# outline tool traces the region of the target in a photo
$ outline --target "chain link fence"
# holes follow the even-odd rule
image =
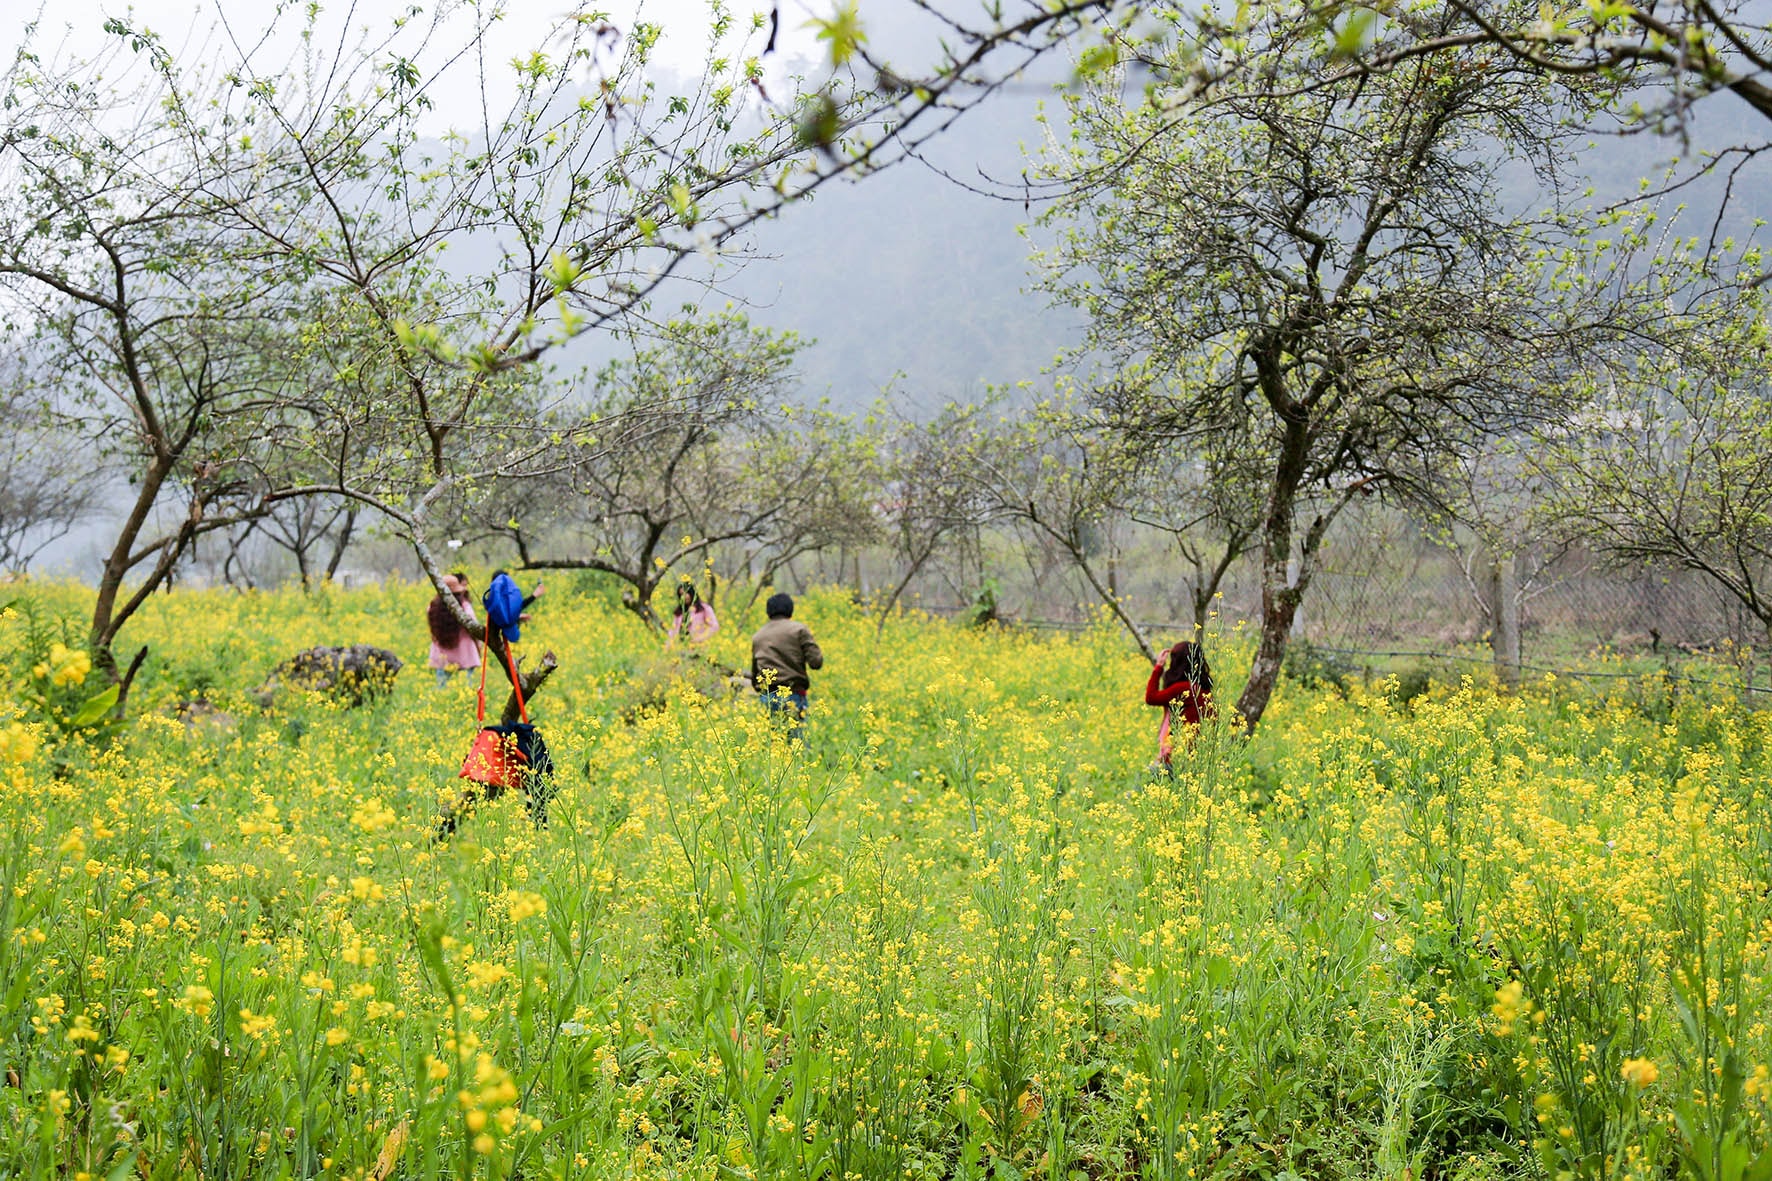
[[[1502,594],[1511,598],[1517,618],[1518,656],[1511,664],[1523,675],[1555,674],[1600,683],[1663,672],[1696,683],[1708,681],[1772,702],[1772,666],[1763,667],[1767,641],[1754,616],[1696,572],[1651,568],[1620,570],[1581,547],[1525,546],[1513,557],[1511,582],[1497,579],[1494,559],[1477,547],[1436,540],[1402,514],[1379,509],[1348,514],[1328,541],[1293,632],[1299,650],[1369,675],[1423,666],[1449,677],[1497,666],[1494,644]],[[991,583],[1002,615],[1025,627],[1075,629],[1090,626],[1100,601],[1060,556],[1002,539],[986,539],[964,558],[953,558],[916,580],[905,604],[940,614],[967,615],[980,586]],[[1100,568],[1155,643],[1192,628],[1190,572],[1161,538],[1129,536],[1100,558]],[[1244,555],[1221,582],[1218,613],[1225,623],[1260,618],[1259,572],[1252,555]],[[842,570],[803,570],[804,584],[833,580],[870,592],[853,563]]]

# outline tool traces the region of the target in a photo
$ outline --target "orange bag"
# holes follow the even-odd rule
[[[484,727],[477,733],[458,777],[499,789],[525,786],[522,777],[528,765],[528,759],[520,748],[515,734],[508,727]]]
[[[526,807],[536,828],[545,828],[554,765],[543,740],[529,720],[515,661],[507,645],[505,657],[517,698],[521,722],[483,726],[475,737],[458,776],[485,787],[484,799],[497,799],[506,789],[520,789],[526,797]],[[472,807],[471,797],[445,812],[435,839],[443,840],[454,832],[462,815]],[[483,648],[476,714],[483,724],[485,716],[485,652]]]

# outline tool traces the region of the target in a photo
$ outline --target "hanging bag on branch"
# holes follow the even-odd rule
[[[482,725],[464,761],[459,777],[483,786],[486,800],[494,800],[508,788],[518,788],[525,793],[527,810],[537,829],[546,827],[548,801],[551,791],[554,767],[545,743],[536,728],[530,723],[515,660],[507,644],[503,652],[519,708],[520,722]],[[485,674],[488,652],[483,649],[476,712],[477,721],[485,723]],[[446,818],[440,837],[454,830],[454,814]]]
[[[505,571],[499,571],[493,578],[483,596],[482,604],[487,616],[489,630],[495,628],[499,630],[507,645],[517,643],[520,638],[520,625],[523,618],[524,596],[514,580]]]

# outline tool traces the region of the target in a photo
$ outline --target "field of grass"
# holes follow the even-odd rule
[[[1725,692],[1619,679],[1603,696],[1547,680],[1505,697],[1481,685],[1435,686],[1404,704],[1383,689],[1284,686],[1253,742],[1209,729],[1167,782],[1149,775],[1156,715],[1140,703],[1145,667],[1111,630],[1058,638],[894,620],[882,635],[840,595],[810,595],[800,606],[827,651],[805,748],[787,744],[752,702],[701,699],[630,616],[562,588],[544,600],[519,652],[562,660],[534,711],[560,766],[549,828],[536,832],[517,799],[485,803],[448,844],[430,839],[474,730],[470,685],[437,689],[423,665],[425,588],[159,596],[126,640],[153,648],[127,727],[89,737],[64,728],[97,685],[74,651],[87,599],[78,587],[22,584],[1,589],[0,759],[0,1177],[1231,1178],[1771,1177],[1772,933],[1769,729]],[[280,659],[315,642],[388,645],[409,662],[388,699],[349,711],[288,691],[266,709],[249,694]],[[743,667],[750,619],[728,618],[712,655]],[[1222,686],[1241,682],[1235,631],[1214,646]],[[200,695],[226,715],[180,721],[172,707]]]

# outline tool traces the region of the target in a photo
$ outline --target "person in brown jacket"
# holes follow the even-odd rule
[[[823,654],[805,623],[793,620],[794,602],[789,594],[777,592],[766,601],[767,623],[753,635],[751,679],[772,715],[791,718],[790,737],[799,739],[809,706],[809,671],[823,668]]]

